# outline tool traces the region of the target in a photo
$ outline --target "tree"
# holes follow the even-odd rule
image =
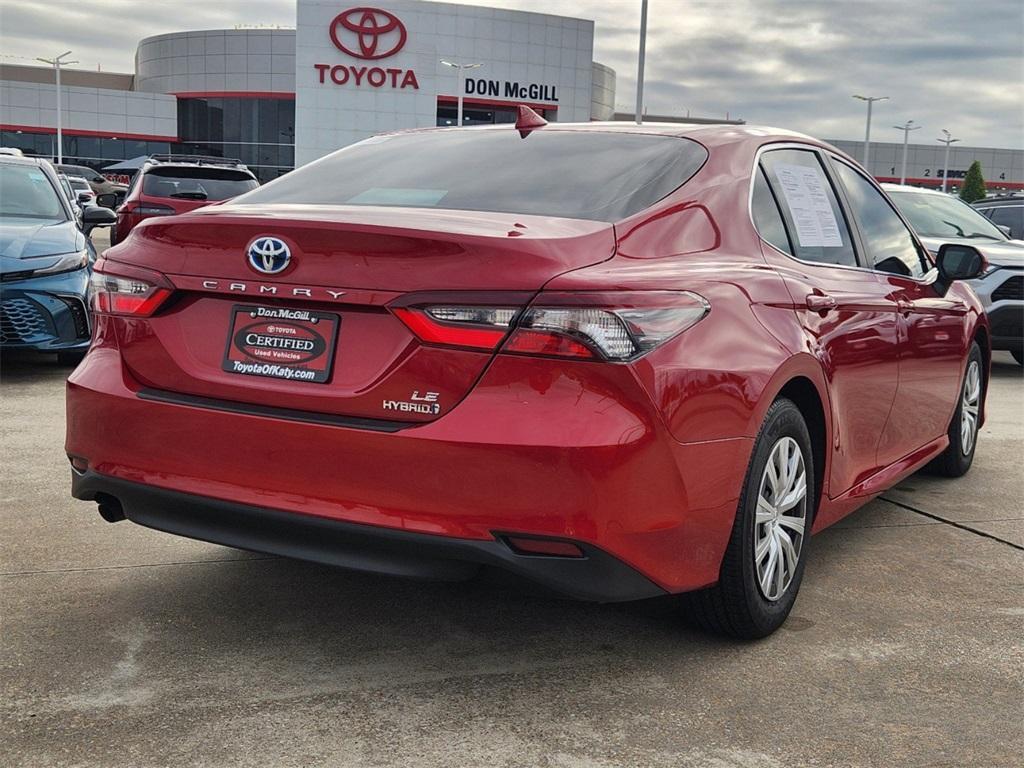
[[[969,203],[985,198],[986,194],[986,188],[979,161],[974,161],[970,166],[966,175],[963,186],[960,192],[960,198],[966,202]]]

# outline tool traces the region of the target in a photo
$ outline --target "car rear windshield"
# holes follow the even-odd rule
[[[248,172],[226,168],[204,167],[156,167],[149,170],[144,174],[142,192],[147,196],[170,198],[219,201],[234,197],[256,188],[259,184]]]
[[[13,217],[60,221],[66,220],[67,216],[56,189],[41,168],[31,165],[0,164],[0,217]]]
[[[523,136],[511,127],[504,129],[455,129],[375,137],[341,150],[270,183],[238,200],[238,204],[352,205],[435,208],[532,214],[604,221],[617,221],[648,207],[686,182],[704,164],[708,153],[700,144],[684,138],[587,130],[574,131],[536,130]]]

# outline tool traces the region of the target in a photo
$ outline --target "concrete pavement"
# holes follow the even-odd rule
[[[971,474],[957,482],[919,475],[812,540],[806,578],[786,628],[762,642],[736,645],[688,629],[669,601],[606,607],[555,600],[493,581],[452,584],[419,583],[362,575],[217,547],[98,518],[93,504],[71,500],[63,439],[63,380],[69,371],[47,358],[4,356],[0,393],[0,445],[3,473],[0,524],[1,732],[5,766],[65,766],[637,766],[778,768],[782,766],[1018,766],[1024,728],[1024,538],[1024,380],[1008,356],[998,354],[989,399],[989,415]],[[113,430],[145,426],[111,424]]]

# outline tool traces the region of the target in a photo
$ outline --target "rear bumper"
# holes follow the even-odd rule
[[[72,475],[72,496],[85,500],[116,498],[127,519],[145,527],[227,546],[370,572],[413,578],[457,579],[471,577],[481,566],[491,566],[519,575],[564,595],[579,599],[607,602],[645,599],[666,593],[634,569],[592,545],[580,544],[586,556],[577,558],[519,555],[500,538],[486,541],[414,533],[302,515],[175,492],[87,472]]]
[[[746,437],[680,444],[670,435],[629,368],[498,356],[464,402],[434,422],[393,432],[306,419],[291,413],[153,399],[122,365],[119,351],[100,338],[67,382],[67,454],[87,460],[90,478],[77,483],[76,496],[104,491],[96,483],[129,482],[128,517],[142,523],[159,509],[159,528],[233,545],[307,558],[309,550],[288,542],[287,524],[303,529],[332,523],[427,538],[436,551],[462,561],[509,565],[501,533],[560,538],[588,547],[588,561],[605,563],[602,553],[630,572],[637,572],[663,592],[682,592],[716,583],[753,441]],[[273,510],[275,535],[258,544],[191,532],[200,518],[169,498],[196,499],[197,508]],[[609,588],[582,565],[564,566],[583,582],[571,589],[540,572],[538,580],[567,593],[608,600],[644,593],[626,576],[622,593]],[[179,526],[167,520],[177,514],[189,518]]]

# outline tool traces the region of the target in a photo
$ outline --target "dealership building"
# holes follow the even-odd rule
[[[595,22],[583,19],[420,0],[383,0],[372,8],[331,0],[297,0],[296,29],[257,28],[176,32],[147,38],[138,43],[133,74],[63,69],[61,92],[64,161],[103,168],[114,163],[156,153],[207,154],[241,159],[263,182],[346,145],[386,130],[457,124],[457,98],[462,93],[465,125],[513,122],[518,104],[527,104],[550,121],[572,122],[616,119],[616,72],[593,60]],[[0,144],[50,158],[56,155],[56,95],[52,68],[0,63]],[[963,175],[972,159],[980,159],[987,179],[1008,189],[1024,188],[1024,151],[957,148],[952,152],[951,176]],[[941,147],[913,145],[908,176],[926,184],[941,172]],[[898,175],[899,158],[887,143],[873,145],[872,172],[883,177]],[[835,142],[859,157],[856,142]],[[681,122],[709,122],[698,118],[672,118]]]

